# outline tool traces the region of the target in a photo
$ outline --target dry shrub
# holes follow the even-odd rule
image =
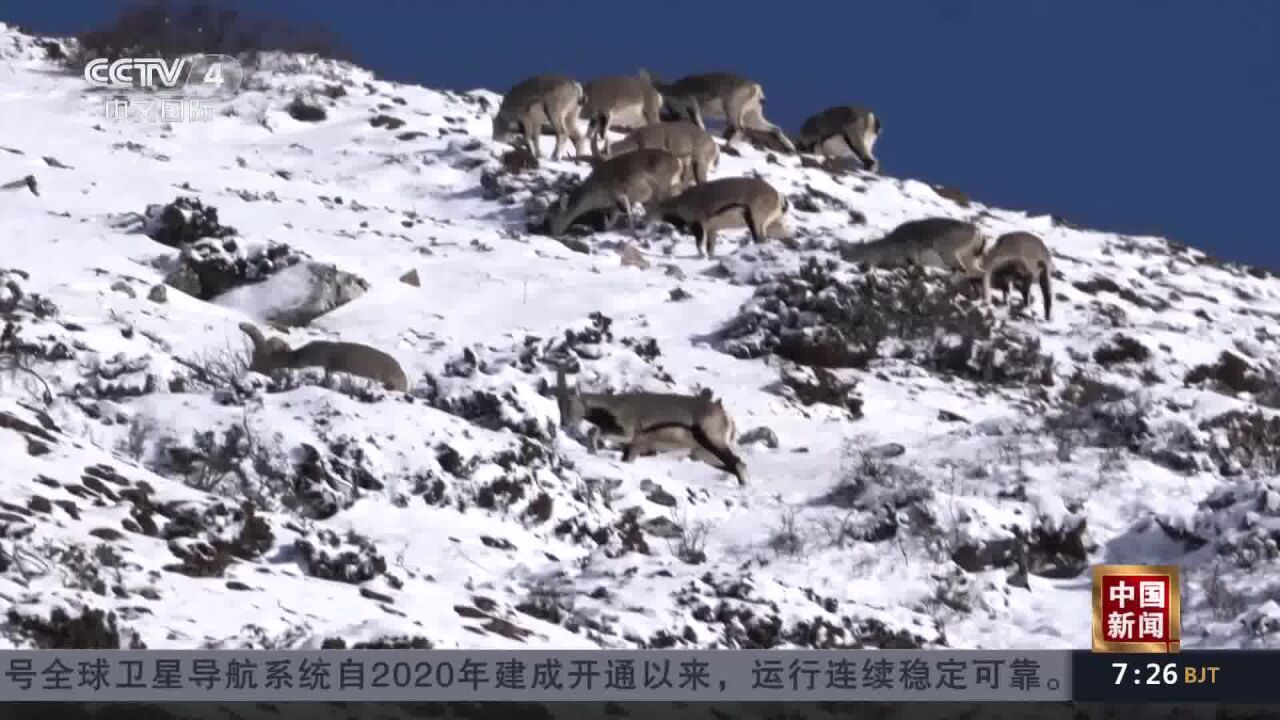
[[[294,26],[281,21],[250,17],[235,3],[210,0],[150,0],[128,4],[113,18],[101,27],[79,34],[73,49],[62,54],[62,63],[79,72],[90,61],[97,58],[113,60],[123,57],[152,57],[175,58],[192,54],[223,54],[233,56],[250,65],[254,63],[259,52],[270,50],[314,54],[335,59],[350,59],[350,52],[335,33],[319,25]]]

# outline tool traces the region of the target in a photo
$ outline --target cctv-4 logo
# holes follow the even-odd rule
[[[234,57],[218,54],[197,54],[174,59],[156,58],[120,58],[112,61],[104,58],[95,59],[86,64],[83,75],[90,85],[124,91],[131,90],[163,95],[178,95],[198,99],[228,98],[239,92],[244,76],[242,65]]]
[[[185,86],[185,96],[201,98],[230,98],[240,90],[244,77],[242,66],[235,58],[225,55],[205,55],[192,56]]]

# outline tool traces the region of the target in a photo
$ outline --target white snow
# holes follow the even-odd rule
[[[14,607],[0,646],[31,646],[19,618],[47,618],[52,608],[112,610],[126,643],[133,634],[149,647],[318,647],[327,637],[353,642],[420,635],[437,647],[597,647],[879,644],[890,632],[930,646],[965,648],[1084,648],[1090,643],[1090,574],[1036,574],[1011,584],[1012,565],[964,571],[951,557],[964,544],[1013,542],[1014,534],[1087,525],[1091,563],[1174,563],[1184,567],[1184,644],[1188,647],[1280,646],[1276,572],[1280,479],[1263,461],[1228,477],[1200,423],[1237,409],[1274,417],[1263,396],[1184,382],[1186,373],[1231,349],[1275,382],[1280,283],[1152,238],[1079,230],[1013,210],[952,203],[918,180],[818,170],[746,147],[722,158],[719,177],[757,171],[789,196],[818,190],[839,204],[790,217],[810,244],[735,247],[745,231],[726,231],[718,260],[696,259],[692,241],[648,235],[648,269],[623,266],[616,249],[629,240],[624,230],[588,236],[590,255],[525,230],[524,191],[510,204],[484,198],[479,179],[506,149],[488,139],[492,92],[454,93],[382,81],[366,70],[314,58],[269,56],[241,94],[207,122],[110,121],[80,78],[46,61],[32,39],[0,24],[0,184],[34,174],[40,191],[0,190],[3,247],[0,274],[0,311],[18,302],[6,276],[25,296],[10,313],[26,342],[65,350],[16,369],[0,358],[0,599]],[[881,234],[901,222],[933,214],[973,220],[992,236],[1015,227],[1039,233],[1056,253],[1054,320],[1015,312],[997,304],[1001,327],[1035,336],[1054,361],[1052,385],[991,386],[908,360],[881,359],[840,376],[858,380],[862,418],[826,404],[804,405],[779,390],[778,360],[738,359],[717,349],[713,335],[753,299],[757,283]],[[147,298],[178,251],[111,223],[113,218],[186,195],[212,206],[247,244],[282,243],[369,281],[367,293],[284,337],[362,342],[394,354],[409,375],[413,397],[382,391],[366,401],[312,383],[277,392],[242,368],[249,344],[237,328],[303,293],[293,270],[206,303],[169,287],[165,303]],[[546,352],[569,331],[591,330],[593,312],[611,318],[611,338],[583,357],[582,387],[692,392],[707,386],[723,397],[741,432],[767,425],[780,444],[742,446],[750,484],[674,453],[623,463],[613,449],[592,453],[556,426]],[[1046,426],[1076,372],[1123,389],[1149,427],[1140,444],[1110,448]],[[189,544],[237,537],[236,509],[249,500],[273,531],[269,546],[205,578],[171,569]],[[376,551],[386,568],[354,583],[314,576],[295,541],[342,540],[332,553]],[[1120,333],[1145,345],[1149,359],[1103,366],[1092,354]],[[295,121],[283,110],[297,93],[319,99],[329,116],[318,124]],[[303,517],[294,491],[307,482],[337,511],[325,518]],[[220,385],[192,380],[192,369],[214,363],[236,376]],[[1178,471],[1156,460],[1164,445],[1180,447],[1196,466]],[[901,444],[902,456],[861,461],[854,450]],[[586,174],[585,164],[543,161],[541,175]],[[858,503],[825,501],[841,483],[862,484]],[[126,485],[82,479],[93,465],[112,467]],[[852,535],[887,520],[898,528],[888,540]],[[484,368],[447,371],[469,349]],[[406,121],[394,131],[369,125],[377,113]],[[39,294],[59,312],[41,317],[27,306]],[[634,349],[651,337],[661,354],[649,361]],[[347,93],[331,101],[317,91],[336,84]],[[182,507],[204,518],[184,531]],[[145,504],[157,529],[139,528]],[[397,281],[416,269],[421,287]],[[524,368],[522,351],[544,352]]]

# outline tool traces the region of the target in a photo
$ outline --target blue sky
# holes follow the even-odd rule
[[[503,89],[532,73],[561,72],[583,78],[647,68],[664,77],[724,69],[752,76],[765,86],[770,120],[794,130],[808,114],[830,104],[861,103],[877,110],[885,131],[877,147],[883,173],[950,185],[987,204],[1059,214],[1078,224],[1123,232],[1163,234],[1223,257],[1280,267],[1280,232],[1267,220],[1280,206],[1280,142],[1280,1],[1254,0],[824,0],[811,2],[695,0],[261,0],[244,4],[279,18],[325,24],[343,36],[359,62],[387,78],[441,87]],[[119,3],[111,0],[2,0],[0,20],[47,32],[70,33],[103,21]]]

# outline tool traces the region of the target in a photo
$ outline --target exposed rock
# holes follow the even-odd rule
[[[8,182],[0,186],[0,190],[11,190],[26,189],[36,196],[40,196],[37,180],[34,175],[30,174],[16,180]]]
[[[19,307],[24,298],[24,292],[19,281],[22,276],[7,270],[0,270],[0,314],[9,314]]]
[[[792,391],[800,402],[806,405],[821,403],[831,405],[848,411],[854,420],[862,417],[863,399],[857,389],[857,381],[852,379],[843,379],[833,371],[820,367],[789,366],[782,369],[781,374],[783,384]]]
[[[370,119],[369,124],[375,128],[384,128],[388,130],[396,130],[404,126],[405,122],[401,119],[396,117],[384,114],[379,114]]]
[[[181,248],[202,239],[211,238],[218,239],[231,238],[239,232],[233,227],[222,225],[219,221],[217,207],[204,205],[199,199],[189,196],[180,196],[170,203],[148,205],[141,216],[141,231],[156,242],[175,248]]]
[[[117,280],[112,284],[110,289],[113,291],[119,292],[131,298],[136,298],[136,293],[130,285],[125,280]]]
[[[201,300],[210,300],[238,287],[262,281],[279,271],[297,264],[303,259],[287,245],[272,244],[247,248],[236,238],[197,240],[183,247],[176,265],[166,276],[165,284]]]
[[[226,569],[235,559],[223,548],[211,542],[186,538],[169,540],[168,549],[181,562],[167,565],[163,569],[195,578],[204,578],[221,577]]]
[[[623,246],[619,252],[621,257],[621,264],[626,267],[633,267],[641,269],[648,269],[650,266],[650,262],[638,248],[632,244],[628,244]]]
[[[395,600],[389,595],[375,591],[366,587],[360,587],[359,592],[361,597],[383,603],[390,604],[394,604]]]
[[[1010,535],[1005,537],[989,539],[978,542],[965,543],[952,550],[952,559],[959,567],[968,572],[978,572],[995,567],[1005,567],[1013,565],[1017,560],[1020,541],[1016,536]]]
[[[539,162],[536,156],[528,149],[524,147],[518,147],[504,153],[501,158],[501,163],[504,170],[509,173],[518,173],[526,171],[537,170],[539,167]]]
[[[362,296],[369,288],[369,283],[360,277],[327,264],[305,260],[273,273],[260,281],[240,286],[217,297],[216,304],[256,315],[260,321],[288,327],[299,327],[307,325],[315,319]]]
[[[1147,361],[1151,354],[1149,349],[1139,341],[1126,335],[1118,334],[1096,349],[1093,354],[1094,361],[1105,367],[1126,363],[1142,363]]]
[[[387,566],[385,561],[372,542],[365,538],[351,533],[344,539],[329,529],[319,529],[306,536],[296,540],[294,546],[300,553],[308,575],[319,578],[354,584],[360,584],[386,572]]]
[[[956,189],[942,185],[932,185],[931,187],[939,196],[951,201],[962,207],[969,207],[971,201],[968,195]]]
[[[684,529],[679,525],[668,518],[664,517],[655,517],[643,523],[641,526],[645,532],[655,537],[671,540],[680,538],[684,533]]]
[[[645,493],[646,499],[658,505],[666,507],[674,507],[678,504],[676,498],[660,486],[648,480],[641,482],[641,491]]]
[[[743,433],[738,436],[738,445],[750,445],[759,443],[770,449],[777,449],[780,444],[777,434],[772,429],[765,426],[759,426]]]
[[[313,123],[327,120],[327,111],[314,100],[309,100],[300,95],[294,97],[284,110],[296,121]]]

